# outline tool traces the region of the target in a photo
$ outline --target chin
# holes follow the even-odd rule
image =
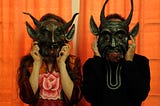
[[[47,63],[55,63],[56,61],[56,57],[55,59],[52,55],[52,58],[51,56],[49,57],[44,57],[44,61]]]
[[[106,59],[109,61],[114,62],[116,63],[120,61],[122,59],[118,58],[110,57],[109,59],[108,55]]]
[[[112,62],[118,62],[123,59],[124,56],[120,53],[114,52],[112,52],[106,55],[106,59]]]

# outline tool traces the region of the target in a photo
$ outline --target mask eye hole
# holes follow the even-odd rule
[[[102,30],[101,35],[106,35],[110,36],[111,34],[111,32],[109,31],[103,31]]]
[[[120,39],[124,39],[127,35],[127,33],[125,31],[121,30],[117,31],[115,34],[116,38]]]
[[[53,48],[51,49],[56,49],[60,48],[65,44],[62,42],[54,42],[55,43],[52,43],[51,47]]]
[[[103,39],[103,41],[109,41],[110,39],[111,34],[112,35],[110,31],[105,30],[101,32],[101,39]]]
[[[60,46],[56,43],[52,43],[51,48],[54,49],[58,49],[59,47]]]

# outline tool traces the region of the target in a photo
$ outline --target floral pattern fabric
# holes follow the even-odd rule
[[[50,72],[46,73],[40,74],[39,79],[40,90],[40,94],[39,94],[42,99],[55,100],[59,99],[61,98],[61,94],[60,96],[62,88],[61,86],[59,73],[54,71],[52,73],[48,73]]]
[[[72,81],[73,81],[74,85],[71,98],[70,101],[66,96],[64,92],[63,93],[60,77],[59,72],[53,71],[49,73],[47,73],[47,67],[45,63],[43,63],[39,71],[39,87],[35,95],[33,91],[31,85],[29,81],[29,78],[32,72],[33,64],[32,58],[30,55],[22,58],[20,67],[18,68],[19,72],[18,76],[19,78],[18,82],[20,93],[19,91],[20,99],[25,103],[30,105],[28,106],[73,106],[79,102],[82,98],[82,91],[81,93],[82,82],[81,63],[79,58],[73,55],[69,55],[69,56],[66,61],[66,65],[67,71]],[[51,96],[52,94],[52,98]]]

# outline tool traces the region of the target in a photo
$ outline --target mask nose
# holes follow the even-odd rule
[[[111,41],[111,47],[115,47],[116,45],[116,43],[115,38],[112,38]]]

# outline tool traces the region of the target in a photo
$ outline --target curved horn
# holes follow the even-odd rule
[[[75,24],[73,24],[70,30],[67,34],[66,37],[66,41],[69,41],[67,42],[71,41],[74,35],[75,29]]]
[[[71,20],[69,22],[62,26],[62,30],[65,31],[71,26],[75,18],[79,13],[75,13]]]
[[[100,18],[100,19],[102,23],[105,19],[105,13],[104,10],[105,12],[105,7],[108,1],[109,0],[106,0],[101,11]]]
[[[29,35],[33,40],[37,40],[38,36],[36,31],[32,28],[28,22],[26,22],[27,31]]]
[[[39,21],[29,13],[25,12],[23,12],[24,14],[29,15],[32,19],[34,23],[36,26],[37,27],[39,28],[41,25]]]
[[[129,1],[131,2],[131,9],[130,13],[128,17],[124,22],[126,25],[129,25],[131,21],[133,13],[133,8],[134,10],[133,4],[133,0]]]

